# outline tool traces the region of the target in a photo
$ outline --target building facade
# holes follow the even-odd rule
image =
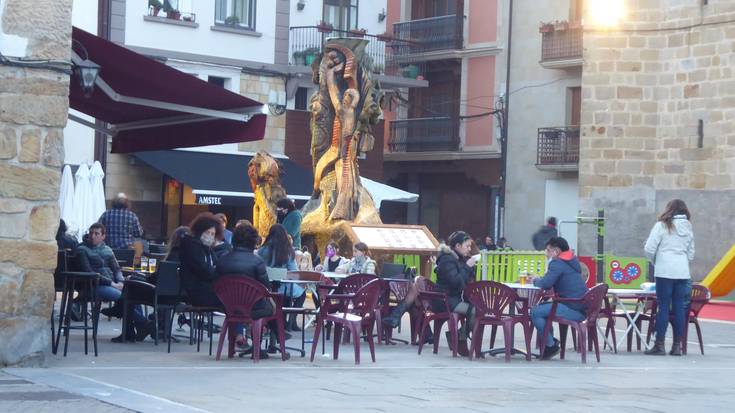
[[[420,195],[417,203],[396,208],[386,221],[425,224],[441,239],[456,230],[465,229],[477,238],[492,233],[495,221],[500,168],[500,149],[495,112],[503,71],[499,66],[498,56],[504,48],[502,14],[502,2],[491,0],[459,0],[453,1],[407,0],[388,2],[387,17],[394,38],[401,42],[393,48],[393,57],[402,71],[427,80],[431,87],[399,89],[392,95],[388,104],[384,173],[387,183]]]
[[[645,2],[625,2],[626,13],[614,29],[591,25],[584,38],[584,68],[582,78],[581,150],[580,155],[580,208],[585,212],[604,207],[607,220],[606,248],[620,254],[640,255],[643,244],[657,216],[671,198],[682,198],[690,207],[696,242],[696,256],[693,266],[693,279],[702,279],[732,245],[735,228],[731,206],[735,197],[735,77],[733,73],[735,30],[735,3],[725,0],[654,0]],[[589,249],[589,237],[580,230],[581,250]]]
[[[504,234],[514,248],[526,250],[532,249],[531,235],[544,223],[547,217],[554,216],[561,222],[559,230],[576,250],[577,225],[573,223],[578,214],[578,183],[579,137],[582,67],[582,0],[559,0],[548,2],[525,0],[514,0],[508,110],[509,114],[505,222]]]
[[[213,2],[171,1],[172,10],[156,10],[143,0],[75,0],[75,10],[88,10],[90,14],[75,13],[74,24],[177,69],[265,104],[279,95],[286,95],[277,111],[269,110],[264,140],[260,141],[200,147],[193,150],[211,153],[247,155],[262,149],[278,157],[290,158],[299,166],[310,170],[308,101],[315,88],[311,79],[311,63],[327,38],[334,36],[357,36],[369,39],[368,53],[374,60],[374,75],[386,89],[409,86],[427,86],[426,81],[387,74],[387,51],[385,0],[332,0],[301,2],[290,0],[218,0]],[[185,182],[178,182],[161,169],[143,161],[134,154],[112,154],[108,143],[105,150],[99,148],[106,143],[90,129],[70,122],[66,133],[70,137],[66,159],[69,164],[90,163],[97,158],[104,162],[106,175],[106,194],[109,201],[117,192],[125,192],[131,200],[131,207],[139,216],[149,238],[165,238],[176,226],[187,223],[200,211],[225,212],[232,221],[251,217],[252,198],[244,198],[228,205],[200,204],[193,188]],[[368,176],[382,179],[382,145],[360,161]],[[232,174],[246,174],[247,157],[243,157],[242,170],[222,172]],[[251,191],[249,186],[239,189],[244,193]]]

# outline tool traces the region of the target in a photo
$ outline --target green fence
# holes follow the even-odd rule
[[[541,276],[545,273],[546,267],[546,257],[543,251],[483,251],[477,266],[476,280],[489,280],[501,282],[517,282],[521,272],[526,272],[533,275]]]

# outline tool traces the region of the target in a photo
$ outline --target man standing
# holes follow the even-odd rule
[[[557,219],[552,216],[547,219],[547,223],[543,226],[533,235],[532,240],[535,250],[540,251],[544,249],[547,242],[552,238],[559,236],[556,227],[557,223]]]
[[[107,245],[113,249],[117,249],[132,248],[135,238],[141,238],[143,232],[137,215],[128,209],[129,205],[127,196],[123,193],[119,193],[112,202],[112,208],[104,212],[100,217],[98,221],[106,227],[107,231]]]
[[[276,209],[279,223],[283,225],[287,232],[291,237],[293,242],[291,246],[295,249],[301,249],[301,229],[302,217],[300,212],[296,209],[293,201],[288,198],[282,198],[276,202]]]

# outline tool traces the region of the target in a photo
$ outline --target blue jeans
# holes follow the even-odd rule
[[[103,302],[108,301],[119,301],[122,297],[122,292],[119,290],[109,285],[99,285],[96,290],[97,299]],[[140,305],[132,306],[132,313],[131,321],[139,323],[147,320],[144,314]]]
[[[547,319],[551,310],[552,304],[550,303],[544,303],[536,306],[531,309],[530,314],[532,322],[540,337],[543,333]],[[557,303],[556,316],[565,319],[575,321],[580,321],[584,320],[586,316],[583,312],[573,309],[562,303]],[[545,346],[550,347],[554,345],[553,326],[549,329],[549,333],[545,340]]]
[[[686,312],[686,308],[690,299],[686,296],[691,296],[691,281],[686,279],[673,279],[656,277],[656,295],[658,308],[657,310],[655,326],[657,340],[664,340],[666,333],[670,317],[670,313],[673,313],[673,333],[675,338],[681,338],[683,335],[683,329],[685,324]]]

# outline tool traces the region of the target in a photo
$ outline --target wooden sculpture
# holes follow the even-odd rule
[[[250,161],[248,165],[248,175],[254,195],[253,218],[253,225],[257,230],[262,239],[266,238],[272,225],[277,222],[276,207],[276,202],[280,199],[286,197],[286,192],[281,184],[280,177],[280,167],[278,163],[271,155],[264,151],[259,151]]]

